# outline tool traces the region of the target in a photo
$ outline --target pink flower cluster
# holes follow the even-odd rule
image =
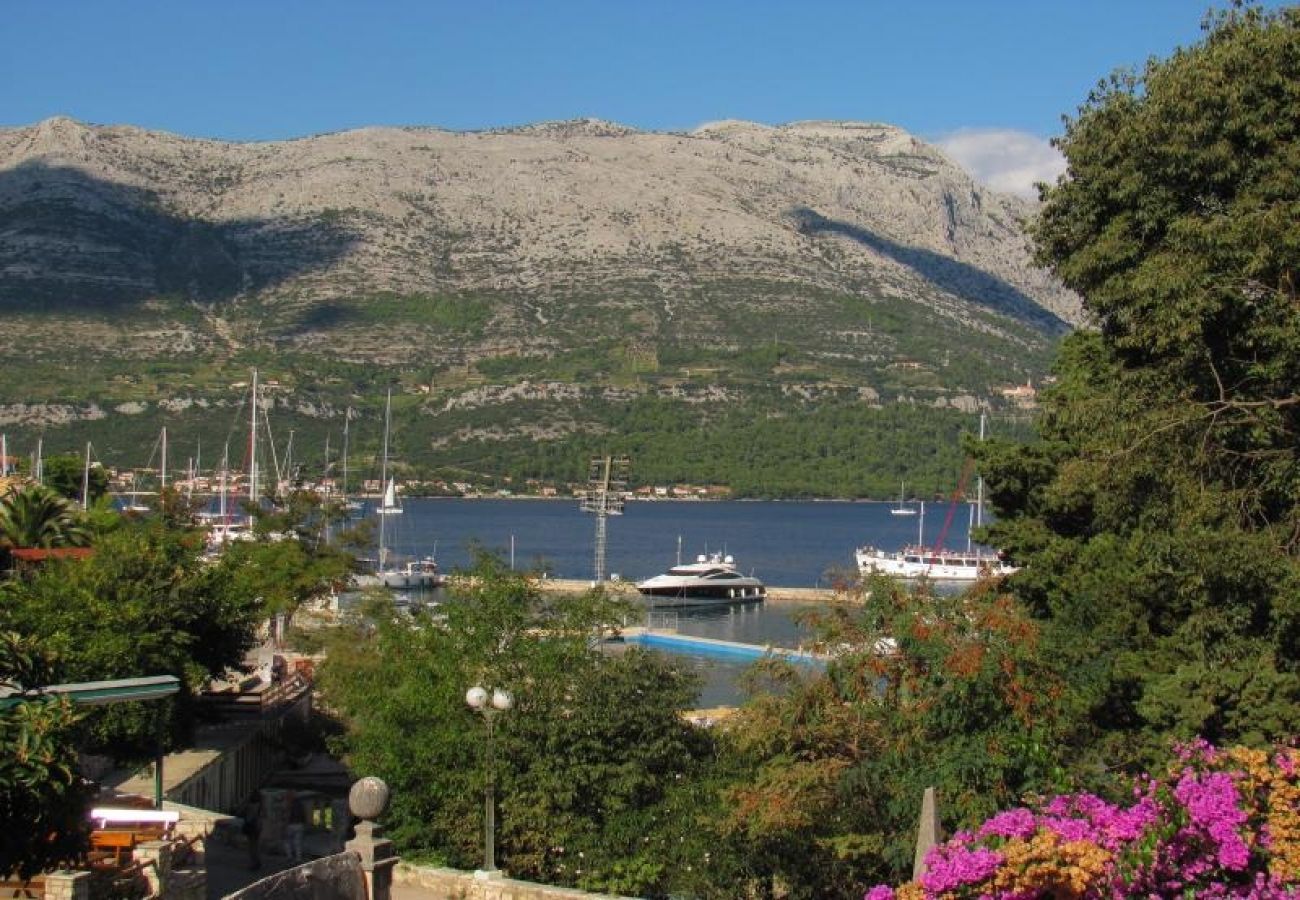
[[[1139,777],[1132,788],[1133,803],[1117,805],[1091,794],[1060,795],[1031,808],[1017,808],[998,813],[971,832],[962,832],[929,852],[921,878],[896,889],[880,884],[866,893],[866,900],[936,900],[940,898],[995,900],[1161,898],[1300,898],[1300,885],[1291,862],[1269,867],[1276,851],[1269,830],[1269,799],[1261,797],[1259,769],[1248,770],[1203,741],[1177,747],[1177,766],[1164,778]],[[1282,749],[1270,758],[1258,753],[1257,759],[1287,783],[1273,797],[1297,798],[1295,751]]]

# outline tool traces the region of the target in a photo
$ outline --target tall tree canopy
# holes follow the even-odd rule
[[[1297,653],[1300,630],[1300,312],[1294,276],[1300,250],[1300,12],[1238,6],[1208,22],[1201,43],[1099,84],[1058,142],[1069,163],[1062,182],[1044,190],[1044,206],[1034,230],[1041,260],[1082,296],[1098,327],[1067,340],[1058,367],[1059,382],[1046,398],[1039,443],[1025,448],[991,443],[979,449],[999,519],[990,536],[1025,566],[1012,588],[1048,624],[1046,634],[1079,689],[1110,764],[1152,753],[1170,734],[1256,742],[1300,730]]]
[[[394,803],[385,820],[392,836],[405,850],[421,849],[461,866],[473,866],[480,858],[484,724],[465,704],[466,689],[475,684],[511,691],[516,706],[496,720],[499,858],[512,874],[533,879],[631,891],[642,897],[673,875],[658,847],[646,846],[655,813],[682,780],[702,765],[712,749],[708,738],[678,717],[695,693],[691,673],[642,650],[609,657],[592,649],[592,635],[627,612],[603,593],[549,599],[528,579],[487,560],[467,580],[457,580],[435,616],[420,611],[409,617],[382,606],[370,611],[367,624],[345,629],[332,642],[320,676],[325,698],[349,726],[343,748],[353,769],[381,775],[394,789]]]

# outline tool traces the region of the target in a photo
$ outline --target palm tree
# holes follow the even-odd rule
[[[51,489],[40,485],[29,485],[0,499],[0,548],[35,548],[80,547],[89,544],[91,535],[83,516],[70,501]]]

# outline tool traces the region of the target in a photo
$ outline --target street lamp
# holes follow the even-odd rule
[[[494,720],[497,715],[510,709],[513,704],[513,696],[501,689],[489,689],[476,685],[466,692],[465,699],[470,708],[482,715],[485,721],[487,738],[486,749],[487,754],[485,796],[484,866],[480,876],[490,878],[498,874],[495,862],[494,756],[493,733]]]

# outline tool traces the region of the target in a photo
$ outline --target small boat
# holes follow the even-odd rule
[[[917,510],[915,508],[905,505],[905,482],[900,482],[900,495],[898,505],[890,510],[891,514],[895,516],[913,516],[917,514]]]
[[[395,481],[390,478],[387,483],[381,505],[376,510],[377,514],[382,515],[393,515],[403,513],[403,508],[398,504],[396,492]]]
[[[699,555],[695,562],[675,565],[665,573],[637,583],[636,588],[642,596],[652,599],[656,606],[690,606],[735,603],[760,600],[766,597],[765,585],[758,579],[738,573],[733,556],[715,553],[707,555]]]
[[[443,580],[435,560],[431,556],[417,560],[409,561],[402,566],[379,573],[379,578],[385,587],[396,589],[424,589],[438,586]]]

